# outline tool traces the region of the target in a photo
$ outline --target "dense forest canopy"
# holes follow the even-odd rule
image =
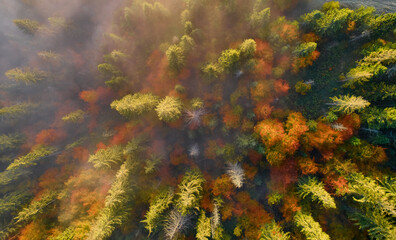
[[[396,231],[396,10],[393,2],[381,9],[333,1],[322,3],[304,0],[71,0],[66,2],[45,0],[17,0],[9,3],[1,0],[0,47],[2,54],[0,61],[0,239],[40,240],[105,239],[175,239],[222,240],[232,239],[289,240],[366,239],[395,240]]]

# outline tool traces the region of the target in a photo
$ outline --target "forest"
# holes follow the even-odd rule
[[[0,1],[0,219],[0,240],[125,240],[129,239],[174,240],[305,240],[396,240],[396,12],[367,6],[347,5],[337,1],[327,1],[317,8],[314,0],[78,0],[61,1],[41,0]]]

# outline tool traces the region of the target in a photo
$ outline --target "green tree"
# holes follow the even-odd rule
[[[110,168],[114,165],[121,163],[123,160],[123,150],[122,146],[116,145],[112,145],[114,146],[107,147],[106,149],[102,149],[98,150],[95,154],[89,156],[88,162],[92,163],[95,168]]]
[[[329,105],[335,106],[331,108],[331,110],[337,112],[341,112],[349,114],[357,110],[360,110],[370,105],[370,103],[359,96],[358,97],[351,95],[353,96],[346,95],[342,95],[338,97],[331,97],[329,98],[334,102],[327,105]]]
[[[13,170],[21,168],[26,168],[28,167],[37,165],[38,161],[44,158],[48,157],[56,151],[56,149],[54,148],[41,145],[39,145],[32,149],[29,153],[14,160],[7,168],[7,170]]]
[[[255,40],[251,39],[247,39],[239,46],[240,56],[242,59],[247,60],[254,57],[254,55],[256,51],[256,44]]]
[[[294,54],[299,57],[304,57],[309,56],[312,52],[316,50],[317,46],[317,43],[315,42],[306,42],[308,43],[303,43],[298,46],[297,47],[294,51]]]
[[[99,72],[106,76],[119,75],[121,74],[121,71],[115,66],[109,63],[101,63],[103,64],[99,64],[98,67]]]
[[[171,122],[175,121],[181,117],[182,113],[182,104],[181,102],[178,98],[167,96],[163,99],[162,99],[155,109],[160,120],[167,122]]]
[[[313,199],[311,200],[319,201],[323,206],[323,207],[327,209],[336,208],[336,205],[333,198],[331,196],[324,188],[324,184],[316,179],[317,178],[306,177],[308,178],[303,178],[299,180],[298,186],[299,190],[298,191],[299,195],[303,198],[310,197]]]
[[[172,45],[167,49],[166,54],[169,65],[169,68],[175,73],[179,73],[182,68],[184,67],[185,63],[184,49],[180,46],[176,45]]]
[[[9,70],[4,74],[10,79],[15,80],[15,81],[24,83],[27,85],[34,84],[40,82],[48,78],[48,73],[45,72],[37,69],[26,68],[22,69],[18,68],[14,68],[14,69]]]
[[[233,72],[234,71],[239,67],[240,55],[240,51],[239,51],[235,49],[229,49],[222,51],[222,52],[218,60],[219,65],[224,69],[229,72]]]
[[[382,128],[396,128],[396,108],[392,107],[390,108],[380,109],[376,107],[371,107],[362,111],[361,116],[362,120],[367,123],[368,127],[372,129],[376,129],[378,130]]]
[[[272,223],[268,223],[264,225],[261,229],[261,231],[260,240],[289,240],[290,238],[290,233],[284,233],[282,227],[281,227],[274,221],[270,222]]]
[[[250,24],[254,29],[258,29],[263,28],[267,26],[270,20],[271,13],[270,8],[265,8],[265,9],[258,11],[253,11],[253,12],[250,17],[249,22]]]
[[[294,221],[296,225],[301,231],[305,236],[307,240],[330,240],[330,239],[329,235],[324,232],[323,231],[319,223],[314,220],[310,214],[305,214],[300,211],[294,216]]]
[[[199,210],[199,202],[202,197],[203,191],[203,187],[204,179],[201,173],[196,170],[192,170],[187,172],[186,173],[181,182],[178,186],[179,192],[178,190],[176,205],[178,209],[182,215],[186,215],[190,214],[192,210]]]
[[[174,195],[173,191],[169,190],[165,190],[161,192],[150,202],[149,210],[148,210],[145,215],[145,219],[141,222],[145,223],[145,227],[149,232],[149,234],[156,230],[157,227],[160,222],[161,216],[169,207],[173,200]]]
[[[16,26],[22,31],[27,34],[32,35],[34,35],[39,29],[40,28],[40,24],[36,21],[29,19],[14,19],[13,21]]]
[[[224,69],[219,65],[221,64],[214,63],[210,63],[206,65],[202,68],[202,70],[203,76],[206,80],[211,81],[215,79],[221,78],[220,77],[224,71]]]
[[[86,114],[83,110],[79,109],[79,110],[72,112],[68,114],[63,117],[62,116],[62,120],[65,122],[72,123],[82,123],[84,120],[86,116]]]
[[[307,84],[302,81],[298,81],[295,86],[295,88],[296,92],[301,94],[302,95],[306,95],[306,93],[310,91],[312,87],[311,84]]]
[[[123,97],[122,99],[113,101],[110,106],[111,106],[111,108],[116,110],[122,115],[129,118],[129,117],[141,115],[142,114],[151,111],[157,106],[159,102],[159,98],[156,96],[150,93],[145,94],[139,93],[135,93],[134,95],[130,95],[130,94]]]
[[[8,134],[2,134],[4,135],[0,135],[0,152],[2,152],[3,153],[8,151],[17,149],[19,146],[19,145],[23,143],[23,140],[21,136],[15,134],[11,135],[12,134],[6,135]]]
[[[396,194],[389,192],[389,190],[380,185],[373,179],[369,177],[364,176],[363,174],[358,173],[350,176],[348,178],[349,193],[355,195],[354,200],[360,203],[368,206],[374,209],[379,209],[384,214],[388,214],[396,218]]]
[[[211,222],[210,218],[206,217],[205,211],[201,210],[200,216],[199,216],[196,229],[197,227],[196,239],[201,240],[207,240],[210,238],[211,234]]]
[[[130,159],[123,163],[118,171],[105,199],[105,204],[104,208],[100,211],[97,217],[94,221],[90,229],[87,240],[99,240],[108,239],[116,228],[121,226],[127,220],[130,213],[130,209],[128,205],[132,200],[134,196],[134,191],[135,187],[131,181],[131,177],[135,166],[132,162],[134,160]]]

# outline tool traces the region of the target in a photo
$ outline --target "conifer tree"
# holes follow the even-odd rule
[[[79,123],[83,122],[86,116],[86,114],[83,110],[79,109],[80,110],[77,110],[68,114],[63,117],[62,116],[62,120],[65,122],[72,123]]]
[[[10,150],[14,150],[19,147],[19,146],[23,141],[22,137],[18,135],[14,134],[2,134],[4,135],[0,135],[0,152],[4,153],[5,152]]]
[[[282,227],[281,227],[274,221],[270,222],[272,223],[268,223],[264,225],[261,229],[261,231],[260,240],[289,240],[290,238],[290,233],[284,233]]]
[[[176,205],[178,209],[183,216],[191,213],[195,210],[199,210],[199,202],[202,197],[203,192],[203,184],[205,180],[200,172],[196,170],[192,170],[187,172],[186,173],[181,182],[178,186],[179,192],[178,190]]]
[[[360,97],[345,95],[343,95],[339,97],[333,97],[329,98],[334,101],[328,105],[333,105],[332,110],[338,112],[342,112],[348,114],[349,114],[357,110],[360,110],[370,105],[370,103],[359,96]]]
[[[306,177],[308,178],[301,178],[298,184],[299,190],[299,195],[303,198],[305,198],[309,196],[314,200],[319,201],[323,206],[323,207],[328,209],[331,208],[336,208],[336,206],[334,200],[331,196],[324,188],[324,184],[316,179],[317,178]]]
[[[145,223],[145,228],[149,231],[149,235],[150,234],[155,231],[158,226],[159,223],[162,215],[169,207],[173,200],[174,195],[172,190],[165,190],[161,192],[151,201],[149,209],[145,215],[145,219],[141,222]]]
[[[105,206],[99,213],[92,225],[87,240],[99,240],[108,239],[116,228],[121,226],[127,220],[130,208],[128,206],[134,195],[134,188],[133,184],[130,180],[131,175],[135,167],[136,166],[132,163],[133,159],[129,159],[123,163],[117,173],[115,179],[110,188],[106,197],[105,202]]]
[[[252,58],[253,58],[256,51],[256,44],[255,40],[251,39],[247,39],[239,46],[240,54],[241,58],[245,60]]]
[[[182,47],[177,45],[172,45],[167,49],[166,54],[168,61],[170,70],[174,72],[175,73],[179,73],[182,68],[183,68],[185,64],[185,60],[184,51]]]
[[[121,163],[123,160],[123,150],[122,146],[116,145],[107,148],[98,150],[97,152],[89,157],[88,162],[92,163],[95,168],[110,168],[114,165]]]
[[[171,122],[175,121],[181,117],[182,113],[182,104],[181,102],[178,98],[167,96],[163,99],[162,99],[155,109],[160,120],[167,122]]]
[[[330,239],[329,235],[324,232],[318,222],[315,221],[310,214],[305,214],[300,211],[294,216],[294,221],[296,225],[305,236],[307,240],[330,240]]]
[[[190,226],[191,216],[189,215],[183,215],[178,211],[175,209],[170,212],[170,213],[167,218],[164,225],[165,236],[167,240],[170,240],[177,239],[178,236],[186,232],[186,231]]]
[[[239,51],[235,49],[229,49],[222,51],[222,52],[218,60],[218,62],[222,68],[229,72],[231,72],[235,71],[239,67],[240,55],[240,51]]]
[[[20,103],[22,104],[18,104],[7,107],[0,108],[0,120],[14,120],[20,118],[24,115],[28,113],[37,107],[37,104],[25,103]]]
[[[30,35],[34,35],[39,29],[40,28],[40,24],[36,21],[29,19],[14,19],[13,21],[16,26],[23,32]]]
[[[158,104],[159,100],[158,97],[150,93],[145,94],[139,93],[135,93],[134,95],[130,95],[130,94],[123,97],[122,99],[113,101],[111,104],[111,108],[116,110],[122,115],[126,117],[128,117],[137,116],[150,111],[154,109]]]
[[[54,148],[41,145],[39,145],[34,148],[29,153],[14,160],[7,168],[7,170],[15,170],[21,168],[27,168],[31,166],[37,165],[38,161],[44,158],[49,156],[55,152]]]
[[[24,83],[27,85],[34,84],[40,82],[48,78],[48,73],[45,72],[37,69],[33,69],[28,67],[23,69],[17,68],[12,69],[8,70],[5,74],[9,79],[15,80],[15,81]]]
[[[201,240],[207,240],[210,238],[211,234],[211,223],[210,218],[206,217],[205,211],[201,210],[200,216],[199,216],[196,229],[197,227],[196,239]]]

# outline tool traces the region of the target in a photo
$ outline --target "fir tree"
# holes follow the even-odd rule
[[[121,163],[123,160],[123,149],[122,147],[118,145],[114,145],[105,149],[101,149],[99,150],[94,154],[89,156],[88,162],[92,163],[95,168],[110,168],[114,165]]]
[[[290,233],[284,233],[282,227],[281,227],[274,221],[270,222],[272,223],[268,223],[264,225],[265,226],[261,228],[261,231],[260,240],[289,240],[290,238]]]
[[[206,217],[205,211],[201,210],[200,216],[199,216],[196,229],[197,227],[196,239],[201,240],[207,240],[210,238],[211,234],[211,223],[210,218]]]
[[[324,232],[323,231],[320,226],[319,223],[314,220],[310,214],[305,214],[300,211],[294,216],[294,221],[296,225],[301,231],[305,236],[307,240],[330,240],[330,239],[329,235]]]
[[[182,113],[182,104],[180,100],[178,98],[166,96],[163,100],[162,99],[155,109],[160,120],[167,122],[171,122],[175,121],[181,117]]]
[[[360,97],[345,95],[338,97],[333,97],[329,98],[334,101],[328,105],[333,105],[332,110],[338,112],[342,112],[348,114],[349,114],[357,110],[360,110],[370,105],[370,103],[359,96]]]
[[[7,167],[7,170],[13,170],[21,168],[28,168],[28,167],[37,165],[39,160],[49,156],[55,152],[54,148],[41,145],[35,147],[32,151],[27,154],[16,159]]]
[[[113,101],[111,104],[111,108],[115,109],[116,110],[122,115],[126,117],[138,116],[139,115],[143,114],[152,110],[158,105],[159,99],[158,97],[150,93],[144,94],[140,93],[136,93],[133,95],[127,95],[122,98],[123,99]]]
[[[166,239],[170,240],[177,239],[178,236],[186,232],[186,231],[190,226],[191,216],[187,215],[183,215],[178,211],[174,209],[170,213],[164,224],[164,228]]]
[[[186,172],[181,182],[178,186],[179,191],[177,194],[177,198],[176,205],[178,209],[182,215],[186,215],[190,214],[194,210],[199,210],[199,202],[202,197],[203,192],[203,187],[204,179],[201,173],[195,170]]]
[[[151,201],[149,209],[145,215],[145,219],[141,222],[145,223],[145,227],[149,232],[149,234],[156,230],[160,221],[161,217],[161,216],[169,207],[173,200],[174,195],[172,190],[165,190],[161,192]]]
[[[34,35],[39,29],[40,28],[40,24],[36,21],[29,19],[16,19],[12,21],[14,22],[14,24],[23,32],[30,35]]]
[[[37,69],[26,68],[22,69],[18,68],[14,68],[7,71],[5,74],[8,78],[14,80],[18,82],[21,82],[27,85],[38,83],[47,79],[49,75],[48,73]]]
[[[324,188],[324,184],[316,179],[317,178],[306,177],[308,178],[301,178],[298,184],[299,189],[298,194],[303,198],[305,198],[309,196],[314,200],[319,201],[323,206],[323,207],[328,209],[331,208],[336,208],[336,206],[334,200],[331,196]]]
[[[72,123],[79,123],[83,122],[86,116],[86,114],[83,110],[79,109],[79,110],[72,112],[68,114],[63,117],[62,116],[62,120],[65,122]]]

